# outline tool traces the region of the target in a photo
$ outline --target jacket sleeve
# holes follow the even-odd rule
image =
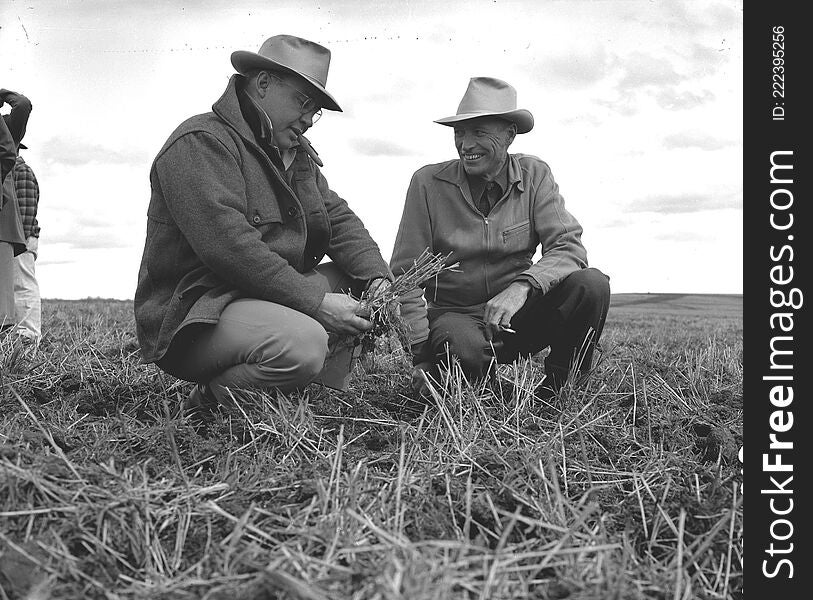
[[[194,132],[182,136],[166,149],[155,162],[155,175],[173,219],[199,259],[223,280],[250,296],[278,303],[313,316],[324,298],[325,292],[318,283],[308,280],[278,254],[274,252],[262,241],[260,232],[249,223],[245,215],[247,200],[244,192],[245,184],[237,158],[214,135],[204,132]]]
[[[531,199],[533,203],[533,222],[542,250],[542,257],[520,276],[530,276],[532,285],[545,294],[571,273],[587,267],[586,251],[581,242],[582,227],[574,217],[566,210],[564,200],[559,192],[559,188],[547,166],[543,163],[544,168],[540,181],[535,183]]]
[[[313,165],[318,190],[324,201],[330,224],[331,234],[327,250],[328,256],[346,273],[352,278],[368,282],[374,279],[383,277],[392,280],[392,276],[386,262],[381,255],[379,248],[362,222],[343,199],[330,189],[327,181],[317,166]]]
[[[397,277],[409,269],[417,258],[426,250],[434,252],[432,239],[431,222],[428,208],[426,191],[418,171],[413,175],[407,193],[402,216],[395,242],[390,264],[393,274]],[[429,333],[427,309],[422,288],[418,287],[400,296],[401,316],[410,328],[410,342],[414,350],[427,340]]]
[[[32,105],[29,99],[21,94],[5,89],[0,89],[0,98],[11,106],[11,111],[6,117],[6,123],[14,141],[16,146],[24,137],[30,114],[32,110]]]
[[[3,182],[6,176],[13,170],[16,159],[16,146],[7,126],[4,118],[0,118],[0,211],[5,204],[7,200],[2,193]]]

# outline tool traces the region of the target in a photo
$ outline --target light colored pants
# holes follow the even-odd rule
[[[16,322],[14,299],[14,254],[13,246],[9,243],[0,240],[0,331],[13,328]]]
[[[27,237],[27,250],[15,258],[14,294],[15,298],[15,319],[17,323],[17,333],[38,341],[41,337],[41,302],[39,285],[35,273],[35,264],[38,254],[38,245],[39,237]]]
[[[187,326],[176,335],[167,353],[157,364],[161,369],[183,380],[206,384],[221,402],[229,397],[227,390],[276,388],[285,392],[300,389],[322,376],[323,370],[335,372],[337,361],[344,366],[344,373],[350,373],[352,347],[348,351],[330,352],[328,334],[322,325],[308,315],[277,303],[247,298],[231,302],[223,311],[217,324],[194,324]],[[308,278],[321,283],[326,292],[349,291],[352,281],[330,262],[306,274]],[[339,380],[324,381],[325,385],[342,389],[346,382]]]

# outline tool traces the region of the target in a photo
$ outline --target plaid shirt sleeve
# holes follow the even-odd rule
[[[39,188],[37,180],[32,170],[19,155],[18,156],[13,170],[16,192],[19,204],[20,214],[26,239],[33,236],[38,238],[40,231],[37,219],[37,214],[39,198]]]

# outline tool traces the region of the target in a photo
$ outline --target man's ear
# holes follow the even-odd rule
[[[261,98],[265,96],[271,84],[271,78],[267,71],[259,71],[256,78],[255,83],[257,92]]]
[[[515,123],[511,123],[506,132],[507,136],[507,145],[511,145],[515,139],[517,134],[517,126]]]

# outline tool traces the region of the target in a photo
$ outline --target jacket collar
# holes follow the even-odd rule
[[[282,164],[274,164],[284,172],[292,164],[299,150],[298,146],[292,149],[291,156],[283,157],[274,144],[272,126],[266,114],[248,96],[245,91],[245,77],[239,74],[234,74],[230,79],[226,89],[223,94],[212,107],[213,112],[241,135],[246,140],[265,153],[263,142]]]
[[[449,162],[437,172],[433,176],[439,179],[456,185],[462,189],[469,190],[466,174],[461,161],[458,159]],[[524,184],[522,180],[522,170],[516,155],[509,154],[508,173],[508,190],[516,183],[519,190],[524,192]]]
[[[238,94],[242,88],[243,76],[235,73],[230,79],[226,89],[220,98],[213,104],[212,108],[213,112],[241,135],[246,140],[256,146],[257,144],[254,134],[249,125],[243,116],[238,98]]]

